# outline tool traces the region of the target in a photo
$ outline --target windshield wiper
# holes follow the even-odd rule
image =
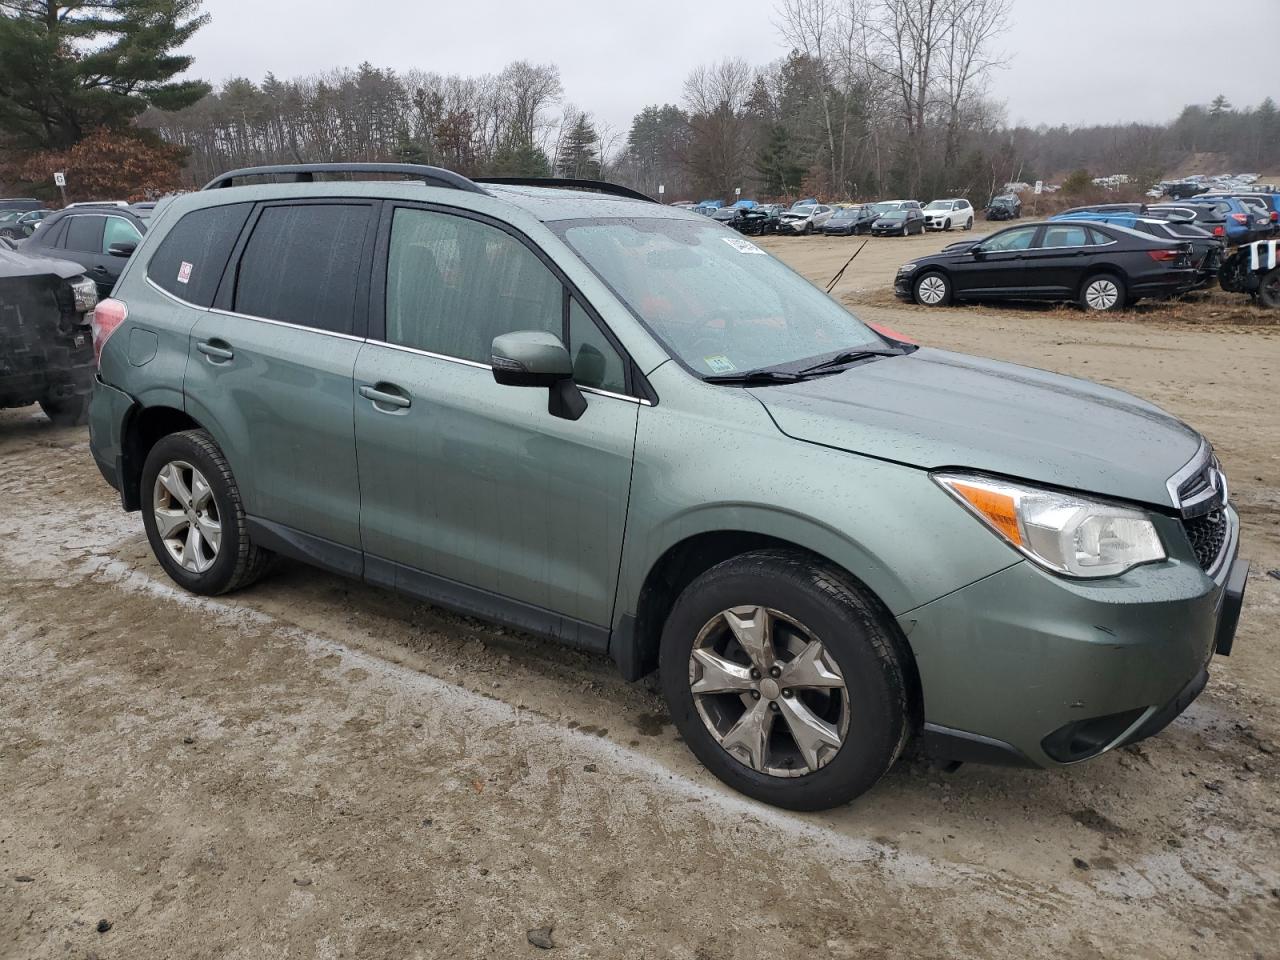
[[[808,378],[804,372],[798,372],[764,369],[758,369],[739,373],[712,375],[703,377],[703,382],[718,384],[741,384],[750,385],[800,382]]]
[[[841,352],[828,359],[800,370],[798,374],[802,376],[809,375],[872,357],[886,357],[903,355],[901,350],[856,349]]]

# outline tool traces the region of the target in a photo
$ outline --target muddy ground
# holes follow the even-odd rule
[[[137,515],[123,515],[90,461],[85,430],[52,428],[35,408],[0,413],[0,958],[389,958],[538,956],[526,931],[551,927],[552,955],[571,957],[1010,957],[1280,957],[1280,581],[1265,574],[1280,567],[1280,330],[1219,296],[1193,307],[1155,307],[1101,321],[1064,309],[925,309],[894,305],[886,286],[898,262],[945,242],[934,236],[869,243],[836,292],[866,315],[926,342],[1095,378],[1153,399],[1204,430],[1219,448],[1244,520],[1243,551],[1255,561],[1235,655],[1216,659],[1208,692],[1160,737],[1064,772],[963,768],[952,774],[917,758],[899,764],[873,793],[845,808],[810,817],[783,813],[730,794],[693,760],[675,735],[652,681],[625,685],[607,663],[289,563],[256,588],[214,603],[174,589],[150,556]],[[765,244],[824,284],[853,249],[851,240],[776,239]]]

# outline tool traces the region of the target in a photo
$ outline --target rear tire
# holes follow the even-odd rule
[[[274,555],[251,542],[239,490],[224,454],[205,430],[189,430],[165,436],[153,446],[143,465],[140,488],[144,526],[154,554],[170,578],[185,589],[201,595],[220,595],[251,584],[265,572]]]
[[[69,398],[45,399],[39,401],[39,405],[48,418],[57,426],[63,427],[74,426],[82,426],[87,423],[90,398],[86,396],[74,396]]]
[[[660,655],[661,683],[674,722],[696,757],[730,787],[765,803],[794,810],[820,810],[843,804],[872,788],[905,749],[911,729],[907,682],[893,623],[873,598],[839,571],[796,551],[763,549],[728,560],[703,573],[680,595],[664,627]]]
[[[1258,292],[1258,301],[1268,308],[1280,308],[1280,266],[1266,273],[1262,278]]]
[[[1126,303],[1126,292],[1124,283],[1116,274],[1102,273],[1087,278],[1082,286],[1078,301],[1082,308],[1090,312],[1110,312],[1123,309]]]

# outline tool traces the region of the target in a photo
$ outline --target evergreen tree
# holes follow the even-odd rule
[[[580,114],[576,122],[565,135],[561,145],[557,174],[561,177],[583,179],[598,179],[600,175],[599,140],[598,134],[585,113]]]
[[[806,169],[796,160],[792,145],[792,137],[783,125],[774,125],[769,128],[766,139],[755,161],[755,168],[761,179],[761,192],[767,196],[787,196],[799,192]]]
[[[69,148],[95,128],[121,129],[150,106],[171,110],[190,106],[210,91],[201,81],[173,81],[174,77],[188,69],[194,60],[177,52],[209,18],[199,13],[200,0],[0,0],[0,134],[6,146],[19,152]]]

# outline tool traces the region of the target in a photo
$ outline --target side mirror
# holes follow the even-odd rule
[[[131,256],[135,251],[138,245],[134,242],[120,242],[111,244],[108,249],[109,255],[118,257],[127,258]]]
[[[543,331],[517,331],[495,337],[491,347],[491,363],[494,379],[499,384],[521,387],[544,387],[550,389],[548,410],[552,415],[571,420],[578,420],[587,408],[587,401],[573,380],[573,366],[569,353],[558,336]]]

